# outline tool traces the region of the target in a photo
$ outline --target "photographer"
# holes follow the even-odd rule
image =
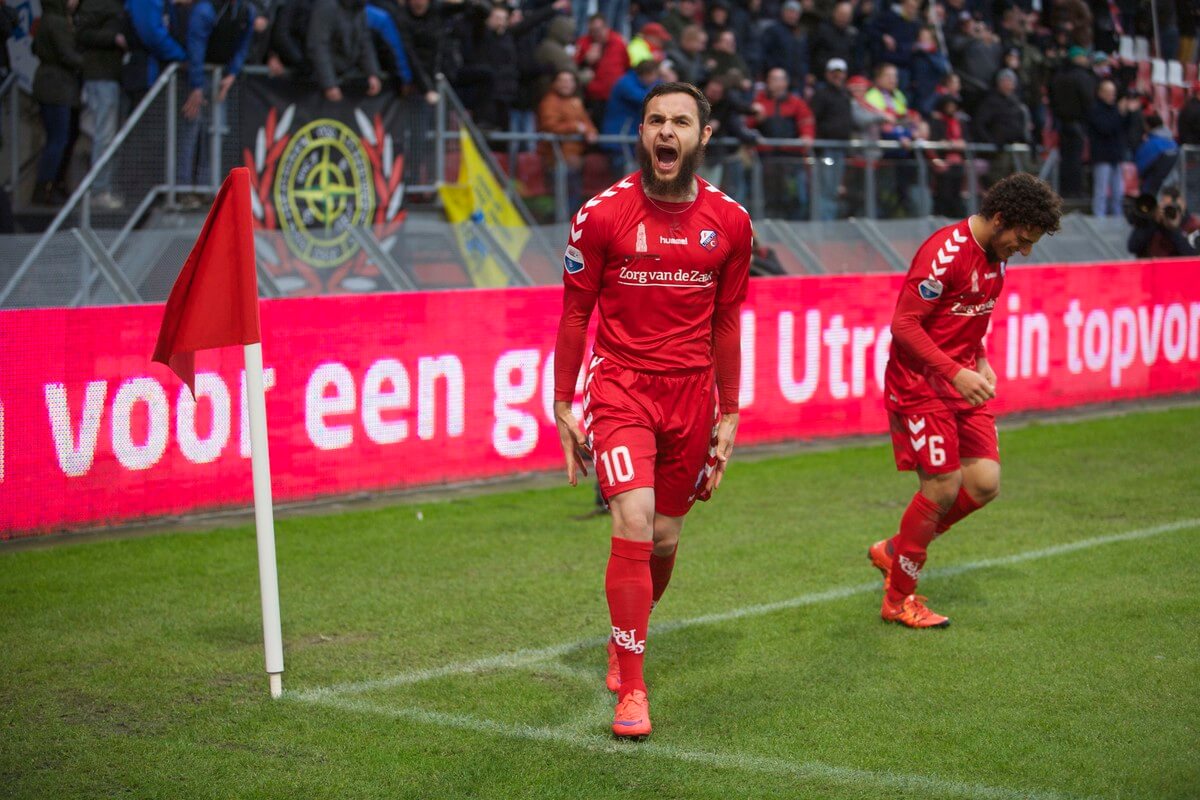
[[[1143,195],[1137,198],[1129,219],[1134,226],[1127,244],[1128,251],[1139,258],[1159,258],[1197,255],[1200,251],[1200,220],[1186,211],[1186,203],[1177,187],[1171,186],[1160,191],[1157,201],[1150,195]]]

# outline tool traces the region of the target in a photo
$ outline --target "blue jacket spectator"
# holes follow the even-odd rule
[[[1179,151],[1170,129],[1165,126],[1159,114],[1151,114],[1145,119],[1146,137],[1135,153],[1134,159],[1141,182],[1140,191],[1144,193],[1157,194],[1174,168],[1178,159]]]
[[[657,65],[651,60],[646,60],[628,71],[614,85],[604,113],[600,134],[632,134],[636,136],[641,119],[641,109],[645,96],[657,81]],[[615,153],[623,151],[623,146],[616,144],[604,144],[603,149]]]
[[[219,14],[212,0],[196,0],[187,24],[187,46],[188,80],[190,89],[203,88],[205,84],[205,64],[215,64],[221,66],[226,77],[238,75],[244,64],[252,36],[250,7],[244,0],[231,0],[222,6]]]
[[[126,0],[126,8],[133,28],[150,57],[147,72],[147,82],[152,83],[156,80],[162,64],[172,62],[182,62],[187,60],[188,55],[182,43],[171,34],[180,30],[176,14],[175,4],[169,0]]]
[[[412,80],[412,73],[399,30],[392,16],[386,11],[373,5],[368,4],[366,8],[367,23],[370,30],[386,44],[391,56],[390,71],[399,76],[405,84],[410,84]]]

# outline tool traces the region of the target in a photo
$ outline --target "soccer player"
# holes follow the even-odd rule
[[[643,666],[649,613],[668,585],[685,516],[696,499],[706,499],[719,486],[730,457],[738,425],[740,364],[740,305],[747,294],[752,227],[746,209],[695,175],[711,133],[709,102],[697,88],[686,83],[662,83],[650,90],[643,103],[637,150],[641,168],[587,202],[573,218],[564,260],[564,306],[558,333],[555,360],[555,415],[571,486],[586,469],[584,456],[592,455],[603,494],[611,509],[612,535],[605,585],[611,620],[608,686],[618,697],[612,728],[616,737],[640,739],[652,732]],[[572,410],[591,314],[599,306],[598,332],[584,382],[582,431]]]
[[[930,542],[960,520],[994,499],[999,493],[1000,467],[995,419],[986,403],[996,395],[996,376],[987,359],[983,341],[993,309],[1002,290],[1007,259],[1017,252],[1027,256],[1042,236],[1059,230],[1062,200],[1043,182],[1023,172],[997,182],[986,195],[979,213],[934,233],[918,250],[903,284],[892,322],[893,340],[885,376],[885,396],[897,469],[917,471],[920,486],[901,518],[898,534],[868,548],[869,559],[885,576],[881,618],[915,628],[945,628],[951,620],[929,609],[915,591]]]

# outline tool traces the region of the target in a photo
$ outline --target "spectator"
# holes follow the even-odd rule
[[[1093,15],[1085,0],[1056,0],[1050,11],[1050,23],[1053,28],[1060,28],[1068,32],[1069,44],[1089,51],[1093,45]],[[1161,8],[1172,4],[1159,2],[1157,6]],[[1104,13],[1108,13],[1107,6]]]
[[[38,162],[32,202],[43,205],[58,204],[67,199],[66,180],[70,157],[78,127],[78,108],[80,100],[80,79],[81,57],[75,46],[74,14],[78,0],[43,0],[41,18],[33,43],[34,53],[39,61],[33,80],[33,95],[39,104],[46,135],[46,140]]]
[[[136,95],[145,91],[157,78],[163,64],[174,62],[184,62],[188,60],[188,53],[184,46],[182,29],[177,16],[177,6],[187,6],[191,0],[126,0],[125,5],[132,28],[145,52],[144,76],[138,68],[129,71],[137,74],[136,80],[131,78],[131,89]],[[135,50],[133,54],[136,59],[142,54]]]
[[[907,202],[915,204],[918,191],[924,188],[919,186],[916,177],[916,166],[911,153],[912,142],[918,135],[910,117],[907,99],[898,86],[898,70],[894,64],[883,62],[876,65],[874,86],[865,94],[865,101],[885,118],[879,127],[879,138],[896,142],[902,147],[898,150],[892,148],[885,152],[884,158],[888,163],[879,172],[877,183],[882,210],[886,216],[898,216]]]
[[[307,50],[319,88],[329,102],[340,102],[343,98],[341,84],[348,79],[365,77],[367,81],[367,95],[374,96],[382,89],[379,61],[367,23],[364,0],[317,0],[312,10],[306,41]]]
[[[1127,241],[1127,250],[1137,258],[1163,258],[1185,256],[1195,256],[1200,254],[1200,221],[1187,211],[1186,203],[1177,187],[1171,186],[1160,191],[1152,210],[1139,209],[1140,213],[1135,212],[1134,226]]]
[[[628,73],[630,66],[627,48],[623,39],[611,29],[603,16],[596,13],[589,20],[587,33],[576,42],[576,62],[582,69],[581,78],[585,85],[584,98],[593,120],[605,120],[607,104],[617,82]]]
[[[937,88],[941,80],[952,71],[947,56],[939,51],[933,27],[923,26],[919,31],[911,61],[911,80],[912,102],[915,108],[924,112],[932,107]]]
[[[10,70],[9,54],[7,48],[7,42],[19,25],[20,20],[16,11],[0,1],[0,79],[6,77]],[[15,230],[15,222],[13,218],[10,195],[7,188],[0,184],[0,234],[12,234]],[[0,132],[0,146],[3,146],[3,136]],[[0,116],[3,116],[2,110]]]
[[[567,172],[568,209],[572,214],[582,203],[582,167],[584,151],[587,145],[596,142],[597,131],[579,96],[575,69],[561,69],[555,76],[550,90],[539,103],[537,114],[537,126],[539,131],[561,135],[582,135],[585,141],[564,141],[559,144]],[[555,163],[553,149],[549,142],[541,142],[538,148],[547,171],[553,169]]]
[[[1028,144],[1031,125],[1029,113],[1016,94],[1017,78],[1011,69],[1002,69],[997,73],[994,89],[980,104],[973,119],[976,140],[994,145],[1001,150],[989,157],[990,164],[986,180],[988,186],[1019,170],[1018,165],[1023,162],[1008,147],[1015,144]]]
[[[1200,81],[1192,84],[1188,97],[1177,118],[1177,127],[1180,145],[1200,145]]]
[[[763,36],[763,59],[764,69],[768,71],[777,68],[783,69],[790,79],[792,89],[801,90],[806,86],[808,71],[808,41],[806,31],[801,25],[802,4],[797,0],[788,0],[782,4],[780,19],[767,27]]]
[[[436,75],[441,74],[452,84],[457,83],[463,60],[459,39],[450,29],[467,8],[467,4],[445,2],[434,4],[429,0],[408,0],[400,20],[401,33],[407,35],[406,46],[414,76],[414,82],[429,106],[436,104],[439,98],[436,85]],[[423,133],[428,127],[425,123],[429,121],[423,115],[417,122]]]
[[[636,135],[641,121],[641,107],[645,96],[649,90],[657,81],[657,65],[652,61],[644,61],[629,70],[615,83],[605,108],[605,115],[599,131],[606,135]],[[623,171],[629,159],[623,157],[632,149],[629,145],[609,143],[600,147],[614,156],[614,165]]]
[[[679,80],[698,86],[702,84],[707,75],[705,60],[705,52],[708,40],[706,32],[698,25],[693,24],[685,27],[682,31],[677,42],[668,48],[667,55],[676,69]]]
[[[954,38],[951,47],[952,62],[962,81],[964,106],[968,112],[973,114],[978,104],[991,90],[996,72],[1001,68],[1004,49],[999,39],[984,22],[968,17],[963,20],[962,32]]]
[[[725,30],[718,34],[706,56],[706,65],[709,75],[722,78],[735,71],[743,76],[749,75],[749,67],[737,52],[735,35],[732,30]]]
[[[1072,46],[1068,52],[1069,63],[1053,78],[1050,89],[1051,108],[1059,134],[1060,166],[1060,192],[1065,197],[1079,197],[1082,193],[1082,160],[1085,126],[1095,96],[1096,79],[1090,68],[1089,54],[1082,47]]]
[[[311,72],[312,65],[307,54],[305,43],[314,0],[287,0],[281,7],[271,32],[271,51],[266,62],[270,73],[277,76],[282,74],[285,68],[291,71],[295,78],[306,78]]]
[[[672,41],[672,37],[662,25],[656,22],[651,22],[642,26],[637,36],[632,39],[628,46],[628,56],[630,64],[636,64],[648,59],[658,62],[662,61],[665,56],[665,47]]]
[[[673,3],[668,3],[669,8],[663,16],[660,21],[673,40],[678,41],[684,28],[689,25],[697,23],[698,3],[694,0],[678,0]]]
[[[943,152],[929,152],[933,174],[933,214],[960,219],[965,213],[963,205],[962,188],[965,175],[965,155],[963,150],[966,138],[961,112],[961,98],[954,94],[941,94],[936,97],[929,125],[931,140],[949,142],[950,148]]]
[[[129,47],[123,32],[124,10],[121,0],[82,0],[76,16],[76,41],[81,54],[82,96],[86,129],[90,127],[92,138],[92,164],[108,149],[117,131],[120,111],[121,88],[120,84],[122,60]],[[123,208],[123,203],[112,191],[112,177],[116,161],[114,156],[93,179],[91,203],[93,208],[102,211],[115,211]]]
[[[863,134],[864,138],[875,139],[879,138],[881,126],[888,121],[888,115],[870,103],[867,98],[867,94],[872,88],[871,81],[865,77],[856,75],[847,79],[847,89],[852,99],[851,110],[855,131]]]
[[[869,35],[869,42],[874,64],[887,63],[896,66],[899,87],[903,90],[909,87],[912,55],[917,43],[917,36],[921,26],[919,16],[920,0],[902,0],[899,4],[891,7],[878,17]]]
[[[209,137],[204,135],[205,121],[202,114],[207,88],[206,63],[222,66],[223,72],[217,92],[217,105],[210,120],[211,124],[224,126],[224,102],[243,65],[250,43],[252,30],[249,8],[245,0],[230,0],[217,9],[212,0],[196,0],[187,24],[188,81],[189,95],[181,110],[184,120],[179,131],[176,176],[178,182],[191,186],[206,186],[211,185]],[[185,206],[198,206],[201,200],[193,194],[184,198]],[[319,8],[314,11],[314,20],[319,12]]]
[[[710,124],[712,133],[706,152],[705,164],[701,168],[702,176],[715,186],[728,185],[732,197],[738,199],[742,194],[745,172],[743,168],[744,160],[734,157],[741,149],[755,144],[759,138],[758,134],[748,128],[743,120],[753,111],[750,105],[741,100],[735,87],[739,79],[737,75],[722,77],[714,73],[709,76],[704,85],[703,91],[711,106]],[[738,145],[729,145],[717,142],[721,138],[737,139]]]
[[[840,59],[846,63],[848,72],[856,74],[861,71],[862,56],[859,50],[859,31],[853,24],[854,6],[849,0],[841,0],[833,6],[830,18],[819,23],[811,43],[810,70],[812,74],[824,73],[829,60]]]
[[[534,54],[535,62],[543,75],[537,82],[536,91],[539,97],[543,97],[550,88],[552,81],[559,81],[558,74],[565,70],[572,72],[578,85],[578,72],[574,59],[568,49],[574,47],[574,23],[570,16],[560,15],[553,18],[550,22],[545,36],[535,49]]]
[[[808,183],[804,157],[805,147],[764,145],[759,148],[763,166],[763,188],[767,216],[794,220],[803,218],[808,209]],[[765,88],[753,99],[757,110],[754,125],[762,136],[769,139],[803,139],[810,146],[815,132],[815,123],[812,111],[802,98],[789,90],[788,75],[779,67],[768,71]]]
[[[524,115],[517,106],[521,82],[517,42],[518,38],[556,14],[557,10],[552,6],[543,4],[541,8],[531,12],[510,29],[510,12],[507,6],[496,5],[488,9],[482,30],[476,31],[468,51],[469,57],[460,73],[460,84],[468,84],[472,87],[464,101],[472,112],[476,123],[486,130],[522,130],[532,133],[534,125],[531,111],[524,126],[517,120]]]
[[[1098,217],[1120,215],[1124,189],[1121,162],[1125,161],[1125,121],[1117,103],[1117,91],[1115,83],[1110,80],[1102,80],[1098,86],[1096,102],[1089,113],[1088,126],[1093,185],[1092,214]]]
[[[413,77],[402,37],[392,14],[380,6],[368,4],[365,8],[368,29],[372,32],[372,39],[382,73],[399,78],[403,86],[412,83]]]
[[[854,133],[853,100],[846,86],[847,63],[842,58],[833,58],[825,66],[825,81],[818,85],[811,99],[810,108],[815,121],[815,135],[818,140],[849,141]],[[818,151],[817,165],[820,172],[814,199],[817,219],[825,221],[839,217],[839,203],[845,192],[844,182],[845,176],[846,150],[839,148],[827,148]]]
[[[1179,150],[1171,132],[1157,113],[1152,113],[1145,118],[1145,138],[1135,152],[1134,158],[1140,181],[1139,191],[1144,194],[1157,194],[1175,168],[1178,160]]]

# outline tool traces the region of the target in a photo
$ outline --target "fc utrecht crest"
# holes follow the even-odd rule
[[[718,245],[718,235],[715,230],[705,229],[700,232],[699,239],[699,244],[707,250],[711,251]]]

